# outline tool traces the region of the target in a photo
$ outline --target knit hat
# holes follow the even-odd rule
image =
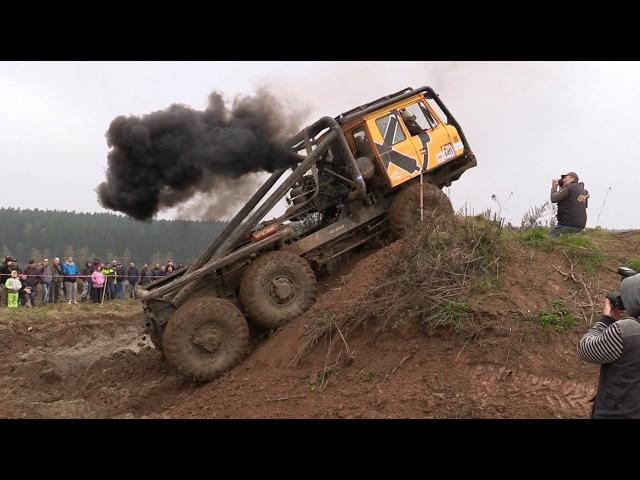
[[[635,318],[636,317],[640,316],[640,274],[622,279],[620,290],[620,294],[627,313]]]

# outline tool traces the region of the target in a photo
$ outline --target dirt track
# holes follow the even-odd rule
[[[140,308],[136,305],[121,312],[104,313],[97,307],[63,305],[55,308],[41,309],[29,319],[26,311],[19,317],[8,318],[0,314],[0,417],[57,418],[100,418],[154,416],[182,395],[186,395],[194,388],[191,383],[180,378],[161,362],[158,354],[142,335],[138,320],[140,313],[130,313]]]
[[[485,327],[473,340],[446,330],[426,331],[413,324],[393,329],[374,322],[344,338],[351,359],[332,368],[340,344],[321,343],[295,367],[291,362],[301,344],[301,336],[319,314],[351,307],[364,287],[383,277],[400,244],[392,244],[379,251],[364,251],[321,282],[323,291],[312,310],[286,327],[253,342],[251,354],[232,371],[201,387],[181,377],[160,360],[160,355],[141,334],[139,305],[130,303],[120,309],[65,305],[47,310],[24,311],[16,317],[0,311],[0,418],[112,418],[150,417],[275,418],[587,418],[597,379],[598,367],[578,361],[574,347],[586,328],[581,316],[579,325],[564,334],[522,321],[522,314],[547,307],[554,298],[580,298],[585,289],[560,275],[552,265],[568,268],[567,261],[559,252],[515,251],[503,274],[503,290],[473,299],[474,319]],[[616,276],[607,270],[589,280],[590,295],[597,298],[601,291],[615,288]],[[620,256],[630,249],[640,252],[640,238],[608,240],[608,250]],[[614,258],[606,265],[610,271],[617,263]]]

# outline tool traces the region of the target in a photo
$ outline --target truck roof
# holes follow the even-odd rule
[[[393,103],[395,99],[415,90],[411,87],[407,87],[399,91],[379,98],[371,102],[364,104],[342,113],[335,118],[338,123],[343,124],[351,120],[359,114],[364,114],[386,105]]]

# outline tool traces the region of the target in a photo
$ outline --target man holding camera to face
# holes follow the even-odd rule
[[[552,236],[557,236],[564,233],[574,233],[582,231],[586,227],[587,216],[586,211],[589,195],[582,182],[578,183],[578,175],[574,172],[570,172],[561,176],[560,180],[554,179],[552,182],[551,194],[550,199],[552,203],[557,203],[558,207],[557,218],[557,224],[548,234]]]
[[[601,365],[598,388],[594,401],[592,415],[593,419],[618,418],[640,418],[640,323],[637,318],[640,314],[640,273],[623,279],[620,288],[620,294],[609,294],[605,299],[603,316],[581,339],[577,348],[578,357],[584,361]],[[625,310],[632,318],[622,318]]]

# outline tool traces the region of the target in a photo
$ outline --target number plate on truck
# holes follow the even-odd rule
[[[441,148],[441,152],[439,152],[436,156],[438,161],[441,162],[449,159],[455,157],[455,151],[452,145],[449,143],[450,144],[443,145]]]

